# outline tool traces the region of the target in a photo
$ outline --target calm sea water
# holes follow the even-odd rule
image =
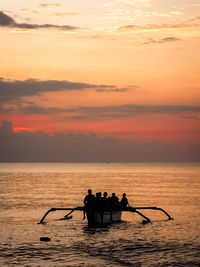
[[[178,164],[112,163],[108,164],[104,163],[25,163],[0,163],[0,196],[1,200],[0,211],[0,266],[200,266],[200,261],[200,164]],[[152,223],[144,225],[141,222],[142,218],[136,214],[124,213],[122,217],[123,222],[103,228],[87,229],[87,222],[82,219],[82,212],[74,212],[73,219],[66,221],[57,221],[66,213],[59,211],[50,213],[46,220],[48,224],[42,225],[37,224],[48,209],[52,207],[75,207],[81,205],[88,188],[92,188],[93,192],[100,191],[114,192],[121,197],[122,193],[126,192],[131,206],[157,206],[165,209],[175,219],[170,221],[166,219],[165,215],[158,211],[147,211],[143,213],[152,219]],[[51,237],[51,242],[41,242],[39,238],[44,236]]]

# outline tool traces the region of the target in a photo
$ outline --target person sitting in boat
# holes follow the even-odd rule
[[[92,190],[90,189],[88,189],[88,193],[85,197],[84,199],[84,203],[85,205],[89,205],[93,203],[95,199],[95,197],[92,193]]]
[[[114,194],[116,193],[112,193],[111,199],[112,203],[116,203],[115,204],[119,202],[119,198]]]
[[[107,192],[105,192],[104,191],[103,196],[101,200],[102,202],[102,206],[103,210],[109,210],[109,200],[107,196],[108,196]]]
[[[83,219],[85,219],[85,210],[88,208],[92,208],[94,206],[95,202],[95,197],[92,193],[92,190],[90,189],[88,189],[88,193],[85,197],[83,203],[84,201],[85,207],[84,205],[83,215]]]
[[[106,202],[108,201],[108,194],[109,193],[105,192],[104,191],[102,200]]]
[[[101,198],[102,194],[101,192],[97,192],[96,194],[95,203],[95,208],[98,210],[102,209],[102,196]]]
[[[119,198],[114,194],[116,193],[112,193],[112,195],[109,199],[111,208],[114,209],[118,209],[119,207]]]
[[[123,193],[122,198],[120,204],[122,209],[128,208],[126,207],[129,206],[128,199],[127,200],[126,195],[127,194]]]

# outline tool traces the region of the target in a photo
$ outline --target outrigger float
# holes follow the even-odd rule
[[[168,218],[168,220],[172,220],[173,219],[164,209],[156,207],[133,207],[129,206],[129,207],[123,209],[106,211],[100,210],[90,209],[84,208],[86,207],[66,208],[52,208],[47,211],[42,218],[38,224],[45,224],[44,220],[49,213],[55,211],[70,211],[69,213],[59,220],[65,220],[70,219],[72,218],[71,214],[75,211],[85,211],[87,216],[88,226],[102,226],[114,223],[121,221],[121,218],[122,212],[129,212],[136,213],[142,217],[143,219],[142,223],[145,224],[151,222],[151,220],[139,211],[137,210],[158,210],[164,213]]]

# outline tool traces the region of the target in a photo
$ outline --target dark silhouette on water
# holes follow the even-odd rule
[[[47,237],[40,237],[40,241],[47,242],[51,241],[51,238]]]
[[[102,204],[103,210],[109,210],[109,202],[108,193],[106,192],[103,193]]]
[[[85,206],[86,205],[91,205],[89,204],[93,203],[94,199],[95,201],[95,197],[92,193],[92,190],[90,189],[88,189],[88,194],[85,196],[84,201]]]
[[[122,209],[124,209],[128,207],[129,206],[128,199],[126,197],[126,193],[123,193],[122,198],[120,204]]]
[[[113,223],[121,220],[121,216],[122,212],[129,212],[136,213],[145,219],[142,221],[143,225],[152,221],[138,210],[159,210],[163,212],[167,216],[169,220],[173,219],[166,211],[161,208],[153,207],[131,207],[128,202],[128,200],[125,193],[123,194],[120,203],[118,197],[113,192],[111,197],[107,198],[108,194],[104,191],[103,198],[101,192],[96,192],[96,197],[92,194],[92,190],[88,188],[88,193],[85,197],[83,203],[84,201],[84,207],[68,208],[52,208],[46,212],[38,224],[43,224],[45,218],[50,212],[58,210],[65,210],[71,211],[60,220],[72,219],[72,216],[68,216],[75,211],[83,211],[83,219],[85,219],[87,213],[88,226],[94,226],[97,224],[103,225]]]
[[[88,193],[85,197],[83,203],[84,201],[85,207],[84,205],[83,215],[83,219],[85,219],[85,215],[86,209],[90,208],[94,205],[95,197],[92,193],[92,190],[90,189],[88,189]]]
[[[112,193],[112,196],[110,198],[111,203],[113,204],[117,204],[119,202],[119,198],[114,194],[116,193]]]

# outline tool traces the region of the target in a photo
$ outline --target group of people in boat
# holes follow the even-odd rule
[[[129,205],[128,200],[125,193],[123,193],[122,198],[119,202],[119,198],[113,192],[111,196],[108,196],[108,193],[106,192],[103,193],[103,196],[101,192],[97,192],[96,195],[92,194],[92,190],[90,189],[88,189],[88,194],[85,196],[84,201],[83,200],[85,206],[84,211],[84,218],[82,219],[85,219],[85,212],[87,209],[94,210],[103,211],[118,210],[122,210],[128,207]]]

